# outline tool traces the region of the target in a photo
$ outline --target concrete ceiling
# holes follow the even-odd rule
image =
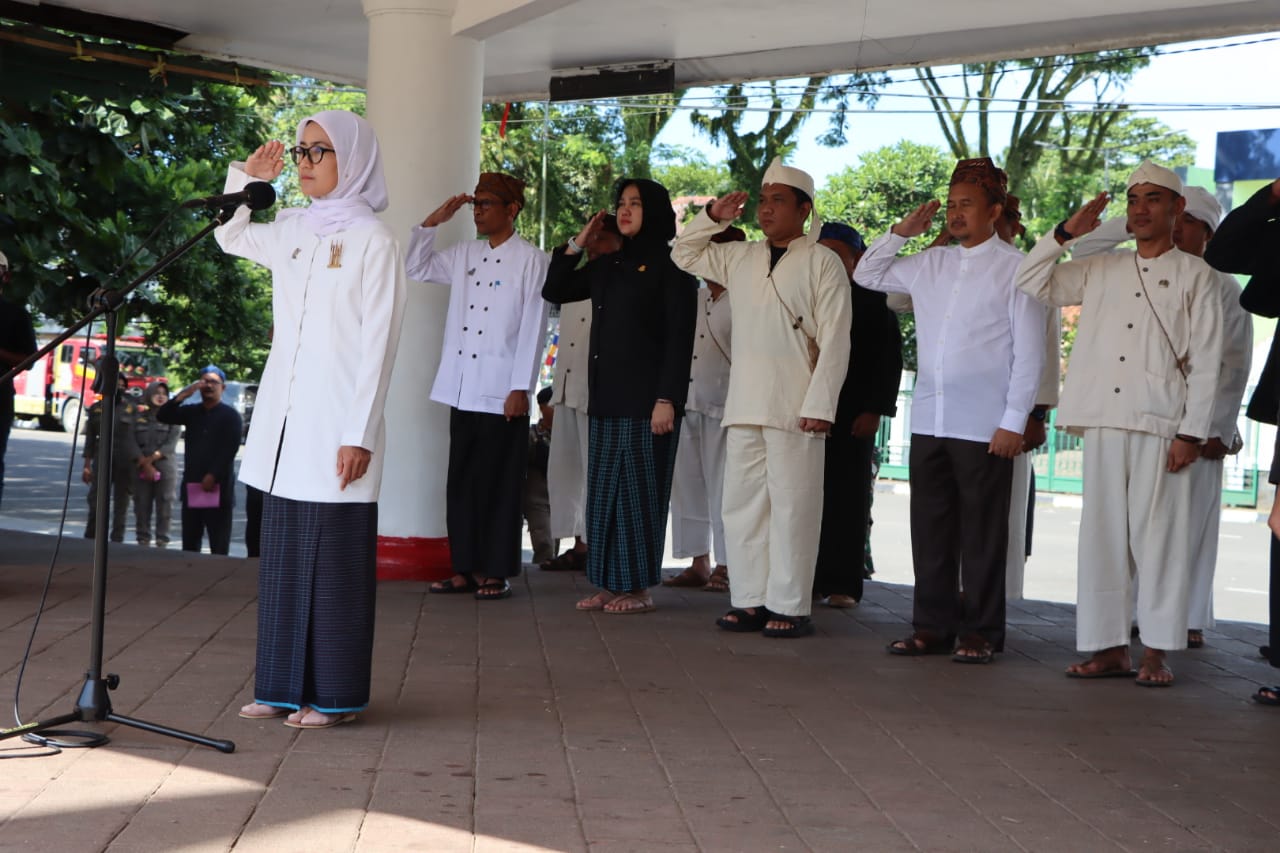
[[[1280,0],[1075,0],[1071,4],[1030,0],[636,0],[459,0],[452,20],[454,33],[486,42],[486,99],[517,100],[544,97],[552,74],[580,67],[673,60],[677,86],[819,73],[1062,53],[1265,31],[1280,25]],[[364,82],[368,45],[367,26],[360,0],[85,0],[63,7],[177,30],[174,47],[216,58],[358,84]],[[3,5],[48,14],[59,11],[58,4],[20,0]]]

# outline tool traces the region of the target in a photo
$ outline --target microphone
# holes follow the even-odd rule
[[[255,211],[271,207],[276,202],[276,193],[269,183],[261,181],[254,181],[238,192],[215,195],[193,199],[185,202],[180,206],[184,209],[202,208],[215,209],[235,208],[243,204]]]

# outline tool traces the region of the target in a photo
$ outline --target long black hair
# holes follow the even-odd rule
[[[643,209],[640,231],[633,237],[624,239],[624,244],[633,242],[638,244],[666,246],[676,236],[676,219],[668,190],[661,184],[651,180],[640,178],[622,178],[614,186],[614,207],[616,211],[623,192],[629,186],[635,186],[640,193]]]

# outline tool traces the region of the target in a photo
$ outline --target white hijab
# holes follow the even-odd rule
[[[376,218],[375,214],[387,208],[388,198],[379,145],[371,125],[363,118],[346,110],[332,110],[318,113],[302,121],[298,127],[296,144],[301,144],[306,125],[312,121],[323,129],[332,142],[338,166],[338,181],[335,189],[322,198],[315,198],[306,208],[289,208],[281,211],[277,219],[300,215],[317,235],[325,236]]]

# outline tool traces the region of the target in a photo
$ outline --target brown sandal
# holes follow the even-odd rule
[[[728,567],[718,564],[711,574],[705,585],[702,588],[703,591],[712,592],[728,592],[730,588],[729,582]]]

